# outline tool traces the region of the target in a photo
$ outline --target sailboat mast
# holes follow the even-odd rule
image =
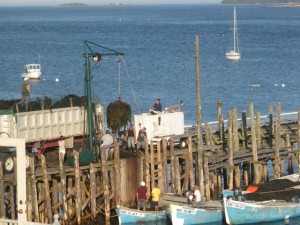
[[[236,31],[237,27],[236,22],[236,9],[234,6],[234,28],[233,29],[234,33],[233,37],[234,35],[234,43],[233,44],[234,48],[234,52],[236,52]]]

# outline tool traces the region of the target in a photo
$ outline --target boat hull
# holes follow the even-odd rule
[[[229,52],[227,52],[226,55],[226,59],[231,60],[240,60],[241,56],[239,52],[231,51]]]
[[[42,74],[42,72],[40,71],[35,71],[37,72],[26,73],[22,73],[22,78],[25,78],[26,77],[30,79],[40,79],[40,78]]]
[[[167,219],[166,212],[165,210],[151,211],[145,211],[137,210],[125,207],[119,206],[117,208],[117,212],[118,216],[119,224],[138,223],[145,223],[149,222],[162,221]]]
[[[224,203],[226,222],[228,224],[236,225],[241,224],[247,224],[278,221],[298,217],[300,216],[300,203],[287,202],[274,200],[270,201],[258,202],[245,202],[237,201],[230,199],[224,198]]]
[[[224,218],[224,213],[222,208],[199,208],[191,207],[187,205],[182,205],[184,206],[174,204],[170,204],[170,211],[168,215],[172,223],[172,224],[181,225],[188,225],[205,224],[222,222]]]

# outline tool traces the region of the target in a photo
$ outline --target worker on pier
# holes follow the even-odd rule
[[[102,136],[101,140],[102,142],[101,146],[107,146],[105,149],[105,155],[107,161],[109,154],[110,147],[109,146],[110,144],[111,146],[114,142],[113,136],[111,135],[109,130],[106,130],[106,134]]]
[[[157,182],[154,183],[154,188],[153,188],[151,193],[152,197],[151,202],[151,208],[155,208],[155,210],[158,210],[158,203],[160,199],[161,193],[161,192],[158,186]]]
[[[132,123],[130,123],[130,127],[127,129],[126,136],[127,144],[129,152],[130,151],[135,151],[136,133],[135,129]]]
[[[144,126],[139,132],[137,139],[137,150],[143,150],[145,149],[145,145],[147,138],[146,128]]]
[[[64,140],[63,136],[60,136],[59,141],[58,139],[59,153],[59,159],[63,161],[64,161],[66,152],[65,140]]]
[[[18,103],[17,104],[17,105],[22,104],[26,105],[25,106],[25,110],[27,113],[30,99],[31,86],[30,88],[29,78],[25,77],[24,80],[24,81],[21,88],[22,96],[22,100]]]
[[[192,204],[197,207],[198,205],[198,207],[203,205],[206,203],[204,202],[206,201],[202,200],[201,195],[199,188],[198,184],[197,186],[196,184],[194,187],[194,202]]]
[[[140,210],[140,208],[143,208],[144,212],[146,209],[146,205],[148,201],[149,195],[148,197],[148,192],[144,182],[143,180],[140,184],[140,186],[137,190],[136,196],[137,200],[137,210]]]
[[[162,107],[160,99],[158,99],[160,98],[156,99],[156,101],[153,106],[154,107],[150,109],[150,113],[153,115],[159,115],[158,120],[158,124],[159,126],[161,122],[161,118],[160,114],[162,113]]]

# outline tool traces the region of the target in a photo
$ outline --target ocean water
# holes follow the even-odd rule
[[[283,112],[297,111],[299,106],[300,64],[300,8],[282,8],[258,5],[237,6],[240,48],[242,56],[240,62],[233,62],[225,59],[225,53],[232,48],[233,5],[157,5],[149,6],[98,7],[80,8],[38,7],[11,8],[7,7],[0,8],[0,74],[2,81],[0,88],[1,98],[7,99],[20,98],[21,75],[24,64],[41,61],[43,69],[42,81],[32,83],[32,98],[47,96],[57,99],[71,93],[78,95],[84,95],[84,40],[125,53],[125,67],[122,62],[119,74],[118,57],[104,56],[102,62],[98,64],[91,62],[94,93],[105,106],[116,100],[120,90],[122,100],[130,104],[134,113],[147,112],[154,102],[156,98],[160,98],[164,107],[184,101],[185,124],[196,124],[196,104],[195,63],[194,57],[195,47],[195,35],[199,34],[200,48],[200,64],[202,111],[202,122],[216,121],[216,107],[218,99],[223,101],[223,113],[226,117],[229,110],[236,106],[240,116],[243,109],[248,110],[249,102],[253,102],[255,111],[260,111],[262,116],[268,114],[268,105],[276,106],[277,101],[281,101]],[[91,45],[92,51],[102,53],[104,49]],[[251,87],[257,83],[261,87]],[[119,75],[121,80],[119,90]],[[60,82],[55,82],[57,77]]]
[[[253,101],[255,111],[260,111],[262,115],[267,115],[269,104],[275,108],[277,102],[281,101],[283,113],[297,111],[300,103],[299,93],[300,79],[300,8],[282,8],[260,5],[237,5],[237,12],[241,58],[241,62],[233,62],[225,59],[225,53],[232,48],[233,5],[170,5],[136,6],[129,5],[121,7],[62,8],[54,7],[0,7],[0,75],[1,79],[0,92],[1,99],[13,99],[21,97],[20,87],[22,83],[23,64],[41,62],[43,70],[42,80],[38,81],[31,81],[32,88],[31,99],[46,96],[56,99],[71,93],[78,95],[84,95],[84,40],[124,53],[125,64],[121,64],[121,74],[119,70],[118,57],[104,56],[102,61],[98,64],[91,62],[91,71],[94,95],[106,106],[116,100],[120,90],[122,100],[130,104],[134,113],[147,112],[152,106],[156,98],[160,98],[164,107],[178,103],[182,100],[184,104],[185,124],[196,124],[196,95],[195,72],[195,35],[199,34],[200,48],[200,64],[202,111],[202,122],[216,121],[216,107],[218,99],[223,102],[223,113],[225,117],[231,108],[237,107],[239,114],[244,109],[248,111],[248,103]],[[300,224],[300,218],[271,224]],[[103,53],[103,48],[92,45],[92,51]]]

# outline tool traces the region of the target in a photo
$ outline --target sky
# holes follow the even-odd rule
[[[0,0],[0,7],[5,6],[56,6],[60,4],[67,3],[84,3],[90,5],[104,5],[117,3],[126,4],[193,4],[210,3],[212,4],[221,2],[221,0],[118,0],[120,1],[114,0]]]

